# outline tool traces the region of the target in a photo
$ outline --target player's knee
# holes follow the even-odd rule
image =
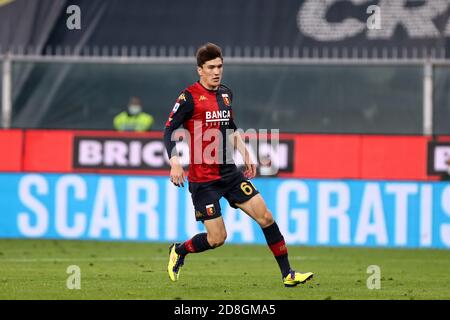
[[[272,224],[274,221],[273,217],[270,211],[268,210],[266,210],[264,214],[261,217],[258,222],[261,227],[266,227]]]
[[[209,240],[211,246],[214,248],[218,247],[224,244],[227,237],[227,235],[226,231],[221,231],[211,236]]]

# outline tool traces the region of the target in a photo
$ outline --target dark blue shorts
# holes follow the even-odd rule
[[[237,173],[217,180],[205,182],[189,182],[189,189],[195,209],[195,217],[197,221],[201,221],[213,219],[221,216],[221,210],[219,201],[222,197],[226,198],[231,207],[238,208],[235,204],[245,203],[259,192],[249,180],[245,178],[241,171]]]

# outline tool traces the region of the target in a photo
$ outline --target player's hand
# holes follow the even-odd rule
[[[178,159],[171,159],[170,182],[171,181],[175,186],[180,187],[184,187],[184,183],[186,179],[183,168],[182,167],[177,160]]]
[[[244,176],[248,179],[252,179],[253,178],[256,176],[256,165],[251,163],[246,163],[245,166]]]

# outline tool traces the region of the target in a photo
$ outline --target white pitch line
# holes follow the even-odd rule
[[[32,262],[85,262],[102,261],[106,262],[123,261],[163,261],[167,260],[167,257],[107,257],[99,258],[95,257],[89,258],[61,258],[58,257],[54,258],[0,258],[0,263],[5,262],[34,263]],[[201,257],[200,260],[215,261],[219,261],[236,260],[253,261],[270,260],[274,258],[269,256],[270,257],[229,257],[223,258]],[[316,257],[311,257],[293,256],[288,258],[291,260],[314,260],[319,259]]]
[[[26,262],[24,263],[31,262],[59,262],[80,261],[90,261],[88,262],[95,261],[130,261],[137,260],[140,258],[130,257],[122,257],[110,258],[104,257],[106,258],[18,258],[4,259],[0,259],[0,262]]]

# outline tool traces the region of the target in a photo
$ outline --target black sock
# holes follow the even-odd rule
[[[273,253],[278,264],[283,277],[285,277],[289,274],[290,270],[290,266],[288,258],[288,254],[285,241],[275,221],[273,224],[265,228],[262,228],[265,237],[270,249]]]
[[[213,249],[213,247],[208,243],[207,238],[207,233],[199,233],[189,240],[188,240],[174,249],[176,253],[182,255],[186,255],[189,253],[197,253],[202,252],[206,250]]]

